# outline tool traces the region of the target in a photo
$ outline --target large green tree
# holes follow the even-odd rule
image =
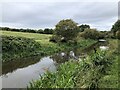
[[[90,29],[90,26],[85,24],[84,26],[83,24],[79,26],[80,30],[80,32],[82,32],[86,29]]]
[[[65,20],[61,20],[55,27],[55,35],[56,35],[61,38],[65,38],[63,39],[67,41],[69,40],[73,40],[76,36],[77,38],[77,35],[79,31],[79,27],[78,27],[76,22],[75,22],[71,19],[67,19]]]
[[[113,32],[114,36],[115,36],[117,31],[120,31],[120,20],[116,20],[118,21],[116,22],[115,23],[112,27],[111,31]]]

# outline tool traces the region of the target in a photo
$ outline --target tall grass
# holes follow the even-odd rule
[[[109,88],[107,87],[112,88],[120,88],[119,84],[120,84],[118,80],[120,80],[119,77],[120,77],[119,74],[120,76],[119,71],[120,71],[119,67],[120,61],[119,63],[120,58],[119,60],[120,55],[119,44],[119,40],[115,39],[111,39],[107,40],[109,41],[109,46],[110,52],[108,53],[112,53],[111,54],[114,58],[112,60],[113,63],[112,64],[109,71],[107,72],[110,74],[106,75],[103,79],[102,77],[101,83],[100,87],[101,86],[104,88]]]
[[[60,65],[57,72],[53,73],[48,72],[43,76],[40,77],[40,79],[32,82],[30,84],[28,87],[29,90],[30,88],[30,90],[34,88],[102,88],[101,84],[101,80],[108,74],[109,74],[108,72],[110,69],[111,64],[112,66],[111,60],[114,58],[106,54],[107,53],[103,51],[99,51],[96,53],[91,54],[91,56],[89,56],[85,59],[81,61],[69,60],[71,61],[65,62],[66,63]]]

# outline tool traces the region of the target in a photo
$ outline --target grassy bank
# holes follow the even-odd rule
[[[41,47],[39,43],[34,41],[34,40],[28,38],[20,37],[7,36],[3,36],[2,34],[2,62],[4,62],[16,59],[17,58],[25,57],[37,54],[39,48],[40,50]]]
[[[105,51],[102,51],[98,50],[97,53],[92,53],[85,59],[81,61],[76,61],[72,60],[60,65],[57,72],[51,73],[48,72],[38,80],[36,80],[30,83],[30,86],[29,84],[28,89],[32,90],[34,88],[118,88],[118,58],[117,58],[120,52],[117,50],[118,48],[117,40],[109,40],[109,50]]]
[[[55,43],[49,42],[49,37],[50,39],[51,35],[40,34],[30,33],[17,32],[9,31],[0,31],[2,33],[3,41],[2,39],[3,46],[2,44],[3,52],[3,62],[8,61],[15,60],[13,59],[18,60],[15,58],[19,58],[28,57],[34,55],[39,55],[43,56],[50,55],[54,53],[59,53],[57,52],[68,50],[72,50],[74,48],[79,48],[83,49],[91,45],[96,42],[98,42],[93,40],[87,39],[88,40],[82,39],[79,40],[77,45],[72,44],[70,45],[66,43]]]
[[[119,45],[118,47],[119,43],[117,42],[120,42],[120,40],[111,39],[107,40],[109,41],[109,46],[108,44],[110,51],[109,53],[112,53],[112,56],[115,58],[111,61],[113,61],[113,65],[112,63],[110,71],[107,72],[110,74],[106,75],[107,76],[103,78],[101,82],[101,86],[104,88],[108,88],[107,87],[111,88],[115,88],[119,87],[120,89],[119,85],[119,81],[118,83],[119,78],[118,74],[119,70],[119,63],[120,65],[119,60],[120,54]]]
[[[112,57],[110,57],[106,56],[104,52],[99,52],[96,54],[91,54],[91,56],[88,56],[85,60],[79,61],[77,62],[73,60],[66,62],[65,63],[60,65],[57,72],[53,73],[50,73],[48,72],[38,80],[31,82],[29,86],[27,87],[32,90],[34,88],[105,88],[100,84],[103,84],[103,83],[107,85],[106,82],[102,82],[102,83],[100,82],[104,80],[102,79],[105,78],[108,73],[108,69],[109,71],[110,67],[112,64],[110,63],[112,59]],[[109,83],[111,83],[112,84],[108,84],[113,86],[112,83],[110,81]],[[106,88],[111,88],[111,86],[110,86]],[[114,84],[115,86],[113,88],[117,86]],[[109,61],[108,59],[109,57]],[[97,65],[96,63],[97,61]]]

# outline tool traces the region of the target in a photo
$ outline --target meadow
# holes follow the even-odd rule
[[[19,37],[23,37],[27,38],[34,39],[34,40],[44,44],[48,44],[49,40],[49,39],[52,35],[47,34],[43,34],[31,33],[21,32],[7,31],[0,31],[1,34],[7,36],[12,36]]]

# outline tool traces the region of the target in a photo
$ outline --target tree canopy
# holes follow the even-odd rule
[[[116,20],[118,21],[116,22],[115,23],[112,27],[111,31],[113,32],[114,36],[115,36],[117,31],[120,31],[120,20]]]
[[[56,25],[55,30],[55,35],[57,35],[57,36],[65,39],[66,41],[74,39],[76,36],[77,38],[77,35],[79,31],[79,27],[78,27],[76,22],[75,22],[71,19],[65,19],[67,20],[62,20]]]
[[[84,26],[83,24],[79,26],[80,30],[80,32],[82,32],[86,29],[90,29],[90,26],[85,24]]]
[[[87,38],[92,39],[99,39],[100,37],[100,32],[95,29],[87,29],[83,32],[82,32],[81,36],[85,38],[85,39],[89,39]]]

